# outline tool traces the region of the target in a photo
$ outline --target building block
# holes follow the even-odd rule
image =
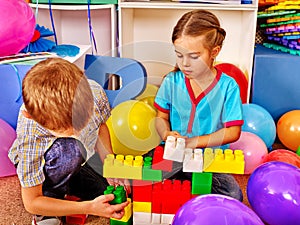
[[[141,202],[133,201],[133,212],[142,212],[151,213],[152,203],[150,202]]]
[[[132,222],[132,214],[133,216],[132,203],[131,198],[127,198],[127,200],[129,203],[124,209],[124,214],[122,218],[121,219],[117,219],[111,218],[110,220],[111,224],[110,222],[111,225],[113,220],[113,222],[116,222],[114,223],[113,224],[119,224],[120,223],[117,223],[118,222],[123,222],[121,223],[120,224],[123,224],[132,224],[127,222],[130,221]]]
[[[153,213],[152,212],[151,223],[152,224],[160,224],[161,222],[161,214]]]
[[[66,216],[66,223],[69,224],[77,225],[81,225],[85,224],[86,218],[87,220],[88,215],[84,214],[74,214]],[[80,197],[79,199],[77,196],[73,196],[67,195],[65,197],[66,200],[73,201],[80,201]]]
[[[152,206],[151,210],[153,214],[154,213],[160,214],[162,210],[162,201],[163,197],[162,186],[162,182],[156,182],[158,183],[154,183],[152,188]]]
[[[174,214],[162,214],[161,217],[161,223],[164,224],[172,224],[174,216],[176,215]]]
[[[128,221],[124,222],[124,221],[117,220],[112,218],[110,220],[110,225],[132,225],[133,223],[133,217],[131,217]]]
[[[165,171],[172,172],[172,169],[173,161],[165,159],[163,159],[164,149],[164,147],[160,145],[154,149],[153,155],[152,168],[152,169]]]
[[[133,215],[133,222],[134,224],[138,223],[151,224],[151,212],[147,213],[149,212],[134,212]]]
[[[125,202],[127,199],[126,192],[124,188],[124,186],[119,186],[115,187],[111,185],[109,185],[104,192],[105,196],[107,194],[114,194],[115,198],[109,203],[112,204],[119,204]]]
[[[137,156],[133,157],[132,155],[128,155],[124,157],[124,155],[117,155],[115,158],[114,154],[108,154],[104,160],[103,171],[103,176],[107,178],[116,178],[133,179],[137,179],[141,180],[142,179],[142,175],[143,157],[141,156]]]
[[[156,170],[152,169],[152,157],[145,157],[144,160],[144,165],[142,169],[142,178],[143,180],[156,181],[162,181],[162,170]]]
[[[133,180],[132,183],[132,199],[133,201],[142,202],[151,202],[152,200],[152,181],[137,180]]]
[[[223,151],[222,149],[217,149],[213,150],[209,148],[206,148],[204,152],[204,162],[203,171],[208,172],[225,173],[240,174],[244,174],[245,163],[244,159],[244,155],[242,150],[236,150],[234,151],[230,149],[227,149]]]
[[[180,162],[183,162],[185,145],[185,139],[181,138],[176,138],[172,136],[168,136],[166,141],[165,144],[164,153],[163,158],[169,160]]]
[[[192,149],[186,148],[184,152],[183,168],[183,172],[202,172],[203,170],[203,153],[202,149]]]
[[[192,187],[191,194],[194,195],[210,194],[211,193],[212,181],[212,173],[202,172],[204,173],[195,173],[195,171],[192,175]]]

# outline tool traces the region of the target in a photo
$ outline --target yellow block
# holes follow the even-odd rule
[[[152,207],[151,202],[141,202],[133,201],[133,212],[146,212],[151,213],[151,209]]]
[[[103,176],[107,178],[115,178],[134,179],[141,180],[142,178],[142,174],[143,158],[142,156],[138,156],[134,157],[132,155],[128,155],[124,157],[124,155],[117,155],[116,157],[112,154],[108,154],[104,160],[103,171]]]
[[[230,149],[227,149],[223,151],[222,149],[217,149],[213,150],[209,148],[206,148],[204,152],[204,162],[203,171],[208,172],[223,173],[244,174],[245,163],[244,159],[244,155],[242,150],[236,150],[234,151]]]
[[[112,218],[110,219],[120,221],[124,222],[128,222],[129,220],[132,216],[132,203],[130,198],[127,198],[127,201],[130,203],[125,207],[124,212],[125,210],[124,216],[120,219],[116,219]]]

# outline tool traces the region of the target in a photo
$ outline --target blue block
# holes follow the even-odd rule
[[[293,110],[300,110],[300,57],[267,48],[261,45],[257,45],[255,49],[255,53],[253,70],[252,87],[251,102],[259,105],[266,109],[272,116],[276,123],[280,117],[287,112]]]

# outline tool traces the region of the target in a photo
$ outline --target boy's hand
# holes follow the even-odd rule
[[[109,202],[113,200],[114,199],[114,195],[113,194],[110,194],[106,195],[102,195],[96,198],[91,202],[93,202],[92,207],[92,213],[90,214],[97,215],[103,217],[110,218],[121,219],[124,215],[124,208],[130,203],[127,201],[125,202],[120,204],[112,205]]]

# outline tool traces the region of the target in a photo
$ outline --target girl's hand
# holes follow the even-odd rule
[[[166,140],[168,136],[172,136],[176,138],[186,138],[186,136],[181,136],[181,134],[179,132],[175,131],[167,131],[165,136],[165,140]]]
[[[130,183],[128,179],[122,179],[110,178],[105,179],[108,181],[109,185],[111,185],[115,187],[118,186],[124,186],[124,188],[128,196],[131,192],[131,187]]]

